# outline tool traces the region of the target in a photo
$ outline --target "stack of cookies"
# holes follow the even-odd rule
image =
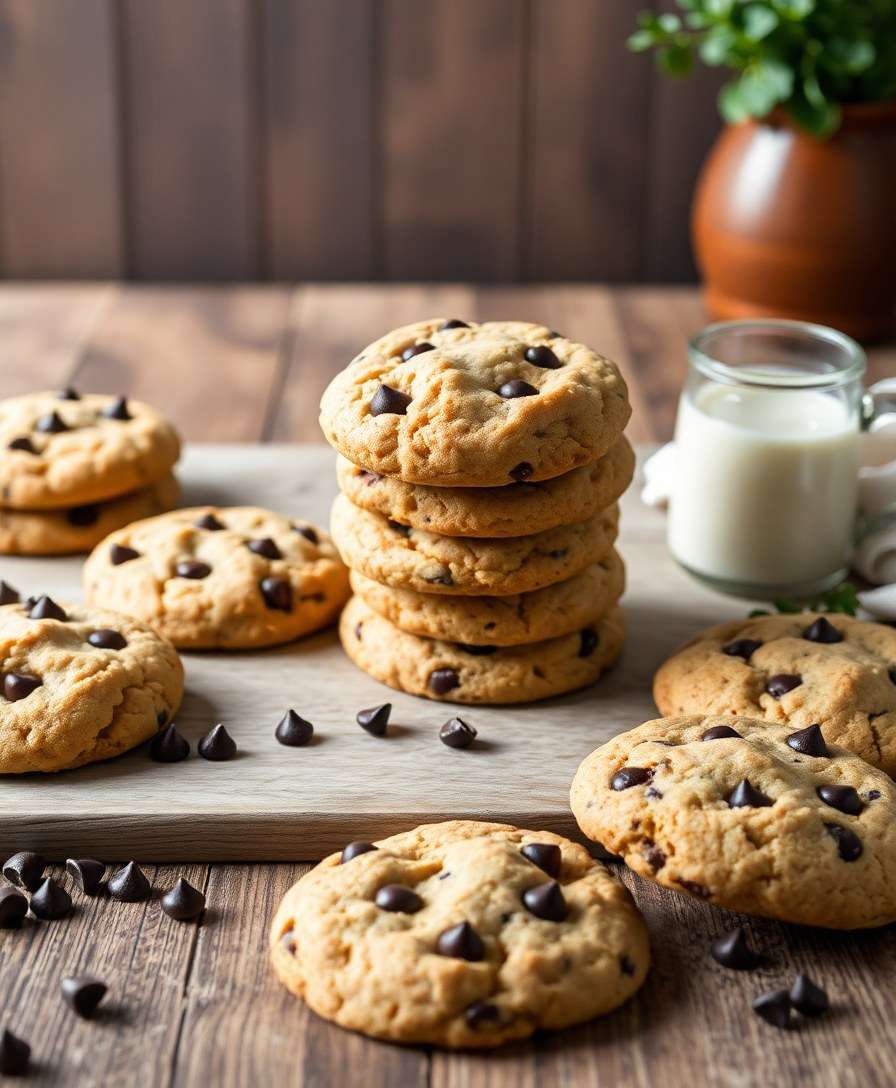
[[[626,386],[613,362],[541,325],[519,322],[468,323],[436,318],[399,329],[370,344],[327,388],[320,407],[323,432],[339,453],[339,495],[332,512],[332,537],[352,573],[354,596],[343,613],[340,629],[343,646],[353,661],[376,679],[406,692],[463,703],[524,703],[591,684],[619,656],[624,636],[619,600],[624,588],[624,566],[613,546],[618,532],[618,499],[633,478],[634,456],[622,433],[630,415]]]
[[[0,402],[0,554],[56,555],[86,552],[109,533],[137,519],[157,514],[176,505],[180,494],[172,470],[181,449],[175,429],[149,406],[120,397],[84,394],[68,389],[58,393],[36,393]]]

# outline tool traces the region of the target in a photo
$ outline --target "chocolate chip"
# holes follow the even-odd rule
[[[24,674],[7,673],[3,681],[3,688],[6,699],[12,702],[26,698],[35,690],[42,685],[42,680],[36,676]]]
[[[740,734],[730,726],[722,725],[708,729],[701,735],[701,741],[705,742],[720,739],[733,738],[742,739]]]
[[[62,390],[57,395],[58,399],[66,401],[79,401],[81,398],[79,393],[73,387],[69,386]]]
[[[545,346],[533,346],[526,349],[524,357],[529,362],[541,368],[552,369],[558,368],[562,365],[553,351],[549,348]]]
[[[12,1076],[25,1076],[29,1072],[31,1049],[29,1044],[5,1028],[0,1036],[0,1074]]]
[[[810,641],[828,644],[838,643],[844,640],[843,634],[832,624],[826,618],[821,616],[803,631],[803,638]]]
[[[232,759],[236,755],[237,747],[235,742],[222,724],[218,723],[206,734],[200,740],[197,747],[200,756],[209,761],[226,761]]]
[[[247,544],[248,549],[255,554],[273,560],[282,559],[282,553],[273,539],[267,537],[248,541]]]
[[[824,826],[827,831],[836,842],[840,858],[847,862],[854,862],[861,856],[863,849],[861,841],[855,833],[848,829],[837,824],[825,823]]]
[[[459,319],[448,319],[439,327],[438,331],[445,331],[456,328],[469,328],[469,324]]]
[[[873,789],[868,792],[867,797],[868,801],[872,801],[880,798],[881,794],[880,790]]]
[[[156,717],[157,725],[160,727],[166,724],[168,719],[168,715],[167,711],[163,710],[157,713]]]
[[[548,552],[549,557],[556,560],[563,558],[567,555],[567,549],[556,549]]]
[[[319,544],[319,536],[316,530],[310,526],[294,526],[295,531],[311,543],[315,545]]]
[[[185,760],[190,754],[190,744],[179,732],[173,723],[169,725],[152,740],[149,746],[149,754],[154,761],[162,763],[175,763]]]
[[[586,628],[581,630],[580,635],[580,646],[578,654],[578,658],[585,658],[591,655],[597,648],[599,644],[599,638],[595,628]]]
[[[3,875],[13,884],[30,892],[34,892],[41,885],[48,862],[43,856],[35,852],[23,851],[16,854],[7,859],[3,866]]]
[[[627,955],[624,954],[619,956],[619,960],[618,960],[621,973],[631,978],[636,973],[636,969],[635,965]]]
[[[460,959],[472,962],[484,960],[486,951],[484,942],[477,932],[466,920],[440,933],[436,946],[438,954],[447,957]]]
[[[148,899],[151,891],[151,886],[148,879],[134,861],[130,861],[124,866],[118,869],[110,878],[107,884],[108,892],[112,898],[122,902],[136,902]]]
[[[846,785],[821,785],[816,791],[819,798],[827,805],[849,815],[859,815],[863,809],[864,805],[858,793],[853,787]]]
[[[9,443],[7,448],[11,450],[16,450],[36,455],[37,451],[29,437],[23,436],[14,439]]]
[[[754,1012],[769,1024],[778,1028],[786,1028],[790,1025],[791,1005],[788,990],[776,990],[762,994],[753,1000],[752,1007]]]
[[[655,873],[665,866],[667,859],[666,853],[658,846],[655,843],[651,842],[644,851],[645,860]]]
[[[61,979],[61,991],[63,999],[79,1016],[90,1019],[107,993],[107,986],[97,979],[87,976],[74,976]]]
[[[28,911],[28,901],[24,893],[17,888],[7,885],[0,888],[0,928],[11,929],[20,927]]]
[[[514,379],[503,384],[498,388],[497,392],[499,396],[505,399],[513,399],[531,396],[538,394],[538,389],[527,382],[518,379]]]
[[[89,634],[87,638],[88,643],[97,648],[113,650],[120,650],[126,647],[127,641],[119,632],[111,629],[96,629]]]
[[[282,611],[288,613],[292,611],[293,603],[293,593],[291,583],[286,579],[274,576],[270,576],[263,579],[260,583],[260,590],[268,609]]]
[[[385,384],[381,384],[371,400],[369,408],[371,415],[376,416],[383,414],[405,415],[412,398],[401,392]]]
[[[66,869],[71,878],[84,894],[88,896],[95,896],[99,894],[102,886],[102,882],[105,875],[106,867],[103,863],[95,859],[70,859],[66,859]]]
[[[48,878],[43,881],[35,892],[31,895],[30,906],[31,912],[38,918],[44,920],[57,920],[67,916],[72,911],[72,901],[69,893],[52,879]]]
[[[423,900],[411,888],[398,884],[389,884],[380,888],[377,892],[374,899],[376,906],[385,911],[412,914],[420,910],[424,905]]]
[[[210,531],[218,531],[223,530],[227,527],[218,519],[214,513],[209,512],[198,518],[194,523],[194,527]]]
[[[497,1022],[501,1019],[499,1009],[492,1003],[485,1001],[477,1001],[468,1006],[465,1010],[464,1015],[465,1022],[473,1031],[484,1025]]]
[[[662,799],[663,794],[653,786],[649,786],[645,791],[644,796],[649,799]]]
[[[205,895],[183,878],[179,878],[174,887],[164,894],[161,900],[162,910],[169,916],[176,920],[185,921],[196,919],[204,911],[206,902]]]
[[[829,757],[831,754],[825,742],[821,728],[817,723],[786,736],[786,743],[792,749],[803,754],[815,757]]]
[[[428,342],[422,342],[409,347],[403,351],[401,357],[403,361],[407,361],[420,354],[434,350],[434,345]]]
[[[110,562],[117,566],[140,557],[141,553],[135,549],[128,546],[114,544],[110,547],[109,554]]]
[[[766,692],[776,699],[780,699],[784,695],[802,684],[802,679],[800,676],[791,674],[776,674],[769,678],[765,687]]]
[[[609,787],[615,791],[621,791],[650,781],[653,775],[651,770],[639,767],[623,767],[612,776]]]
[[[806,974],[798,974],[795,979],[789,991],[789,998],[792,1005],[801,1015],[811,1017],[823,1014],[829,1007],[830,1003],[828,995],[824,989],[816,984]]]
[[[429,674],[428,681],[428,686],[431,692],[438,695],[446,694],[460,686],[460,678],[456,670],[449,668],[439,668],[434,670]]]
[[[96,505],[89,504],[70,508],[66,514],[66,519],[68,523],[75,527],[87,527],[95,524],[98,520],[100,512]]]
[[[357,723],[369,733],[375,736],[382,737],[386,735],[388,722],[392,707],[391,702],[374,707],[360,710],[356,716]]]
[[[20,599],[19,592],[5,581],[0,580],[0,606],[10,604],[18,603]]]
[[[461,718],[455,717],[445,722],[439,729],[439,740],[447,746],[456,749],[466,749],[472,745],[477,735],[477,730]]]
[[[454,643],[459,650],[472,656],[489,656],[497,652],[498,646],[483,645],[460,643]]]
[[[568,913],[568,908],[560,886],[555,879],[528,889],[522,895],[523,904],[530,913],[541,919],[557,922],[564,921]]]
[[[890,680],[896,685],[896,668],[889,670],[888,675]]]
[[[128,407],[128,400],[124,397],[119,395],[113,403],[105,408],[102,413],[106,418],[122,421],[127,421],[133,418]]]
[[[54,410],[38,419],[35,425],[35,430],[42,433],[61,433],[69,430],[68,426]]]
[[[723,967],[738,970],[750,970],[756,967],[761,961],[761,957],[749,947],[744,929],[738,926],[715,940],[711,945],[710,949],[712,957]]]
[[[763,645],[762,641],[743,638],[736,640],[722,647],[722,652],[729,656],[736,656],[748,661],[754,652]]]
[[[553,878],[557,879],[561,876],[562,862],[562,851],[558,845],[550,843],[530,843],[523,846],[520,852],[526,859]]]
[[[41,595],[30,609],[29,614],[29,618],[34,619],[53,619],[64,622],[68,620],[66,612],[49,597],[45,595]]]
[[[521,462],[509,471],[509,476],[518,482],[523,482],[529,479],[534,473],[534,468],[529,462]]]
[[[367,853],[378,849],[374,844],[363,841],[353,841],[345,846],[341,854],[341,864],[345,864],[361,854]]]
[[[175,574],[177,577],[194,580],[198,580],[206,578],[211,572],[211,567],[207,564],[201,561],[193,559],[186,559],[178,562],[175,567]]]
[[[563,334],[555,330],[553,330],[548,333],[548,339],[562,338],[566,338]]]
[[[275,738],[281,744],[287,746],[304,746],[311,740],[314,730],[313,725],[298,715],[293,709],[289,709],[277,724],[275,731]]]
[[[746,778],[741,780],[735,788],[726,799],[730,808],[753,807],[769,807],[773,805],[774,801],[755,787]]]

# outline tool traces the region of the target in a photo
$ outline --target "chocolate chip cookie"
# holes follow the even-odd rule
[[[449,597],[384,586],[355,571],[350,574],[351,586],[367,605],[402,630],[419,636],[460,643],[506,646],[545,640],[572,633],[597,623],[619,600],[625,588],[625,566],[614,548],[605,557],[569,580],[526,593],[500,597]]]
[[[137,401],[67,390],[60,393],[35,393],[0,402],[0,506],[30,510],[68,508],[105,501],[148,487],[166,475],[178,459],[180,446],[176,431],[153,408]]]
[[[796,923],[844,929],[879,926],[896,920],[896,788],[888,776],[831,740],[825,727],[781,725],[730,715],[695,715],[655,720],[620,735],[588,756],[578,769],[571,788],[571,808],[583,832],[623,858],[636,872],[674,890],[686,892],[719,906]]]
[[[0,644],[2,648],[2,696],[0,700],[0,773],[55,772],[114,757],[153,736],[177,712],[183,693],[183,667],[173,646],[144,623],[114,612],[59,602],[43,596],[0,607]],[[11,592],[6,586],[4,596],[8,599]]]
[[[282,983],[321,1016],[346,1028],[391,1041],[457,1047],[492,1047],[543,1029],[560,1029],[608,1012],[626,1001],[643,983],[650,962],[647,927],[625,887],[581,846],[552,833],[521,830],[508,825],[469,821],[430,824],[372,843],[355,842],[324,860],[288,890],[273,920],[270,939],[273,968]]]
[[[554,334],[547,327],[523,322],[463,323],[434,319],[399,328],[371,344],[330,383],[322,398],[320,422],[328,441],[354,465],[411,483],[453,487],[499,486],[515,482],[544,480],[561,475],[604,455],[618,440],[630,416],[626,386],[614,364],[583,345]]]
[[[614,607],[596,624],[562,637],[519,646],[502,647],[455,643],[419,637],[400,630],[357,597],[351,598],[340,619],[340,637],[346,653],[363,671],[393,688],[434,699],[467,704],[503,704],[529,702],[582,688],[593,682],[618,659],[624,640],[624,625],[621,608]]]
[[[623,437],[601,458],[588,465],[547,481],[513,483],[503,487],[485,488],[435,487],[411,484],[364,469],[340,457],[337,470],[340,489],[355,505],[380,514],[397,523],[447,536],[499,538],[526,535],[581,521],[614,504],[628,487],[634,475],[635,461],[633,448]]]
[[[741,714],[801,728],[814,724],[821,725],[829,742],[841,745],[891,774],[896,774],[896,629],[837,614],[800,613],[732,621],[704,631],[691,640],[659,669],[654,680],[654,699],[662,714],[713,713]]]
[[[348,575],[328,537],[319,528],[257,507],[208,507],[185,509],[135,523],[109,536],[94,549],[84,566],[84,589],[87,602],[100,602],[146,621],[181,648],[252,648],[287,642],[332,623],[348,595]]]
[[[572,577],[607,555],[618,533],[618,507],[611,507],[576,525],[564,526],[529,536],[502,539],[450,538],[390,522],[381,515],[357,508],[342,494],[333,503],[330,533],[347,566],[382,584],[432,594],[469,596],[522,594]]]

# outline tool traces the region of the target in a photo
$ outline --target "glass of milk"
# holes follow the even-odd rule
[[[823,326],[784,320],[751,320],[712,324],[689,342],[689,374],[680,401],[675,435],[676,459],[670,498],[668,543],[675,560],[691,574],[719,591],[752,598],[807,597],[837,585],[847,574],[854,545],[858,483],[858,446],[865,413],[863,377],[867,360],[860,346],[847,336]]]

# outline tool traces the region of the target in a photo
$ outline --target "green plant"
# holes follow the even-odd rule
[[[783,598],[775,600],[773,604],[777,612],[788,614],[806,611],[817,612],[842,613],[855,616],[860,604],[855,586],[849,582],[844,582],[835,588],[804,604]],[[750,617],[767,615],[771,614],[768,610],[756,609],[749,613]]]
[[[670,75],[688,75],[697,56],[706,65],[727,67],[740,74],[724,85],[719,96],[719,111],[729,123],[766,115],[780,105],[798,125],[818,136],[828,136],[839,126],[842,104],[896,99],[896,0],[676,0],[683,14],[642,12],[638,30],[629,38],[629,48],[638,52],[656,48],[659,66]]]

